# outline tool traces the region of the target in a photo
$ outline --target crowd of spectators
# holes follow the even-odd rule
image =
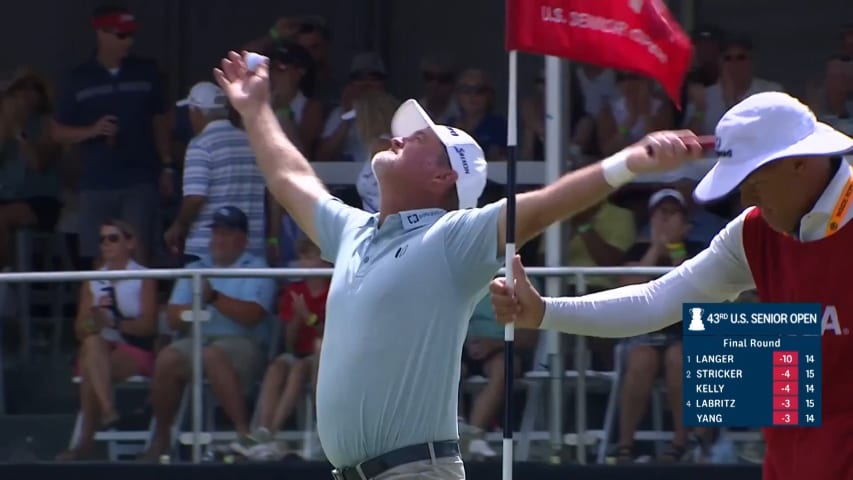
[[[281,266],[328,267],[267,191],[247,138],[219,87],[206,78],[192,86],[184,99],[170,106],[157,64],[132,54],[136,21],[127,9],[109,6],[97,8],[91,20],[98,49],[56,85],[24,67],[3,86],[0,102],[0,268],[13,269],[14,231],[26,229],[66,233],[78,269],[135,270],[164,265],[209,268]],[[313,383],[321,341],[327,280],[311,278],[279,285],[273,279],[212,278],[204,282],[203,302],[212,319],[204,324],[203,365],[210,388],[240,438],[230,447],[249,458],[280,458],[289,450],[275,441],[275,434],[286,425],[303,393]],[[74,331],[79,341],[74,370],[79,374],[83,429],[76,447],[58,456],[66,460],[91,457],[95,431],[113,427],[120,417],[110,385],[136,375],[150,378],[155,431],[144,457],[154,459],[169,449],[172,424],[192,368],[184,315],[193,303],[189,279],[167,285],[150,280],[90,281],[81,285]],[[344,87],[337,91],[328,60],[333,40],[322,17],[279,18],[267,32],[239,47],[265,53],[271,60],[272,105],[286,134],[310,160],[354,162],[362,166],[354,186],[335,190],[345,201],[375,213],[380,195],[369,162],[374,153],[389,147],[391,118],[401,100],[388,90],[386,64],[376,51],[354,55]],[[652,80],[630,73],[577,64],[571,71],[571,124],[566,133],[574,167],[613,153],[655,130],[685,128],[708,135],[727,108],[753,93],[786,88],[774,81],[757,77],[752,66],[761,52],[747,37],[708,26],[694,31],[695,64],[682,91],[686,108],[678,111]],[[562,261],[573,266],[675,266],[703,249],[717,231],[743,207],[735,196],[708,207],[693,203],[691,189],[714,162],[709,159],[671,174],[645,177],[564,224]],[[617,461],[634,461],[634,434],[657,378],[663,375],[675,428],[673,443],[660,459],[678,462],[690,448],[690,435],[681,425],[681,361],[680,326],[623,342],[624,357],[615,359],[613,342],[593,341],[592,368],[609,369],[623,361],[628,371],[621,395]],[[506,157],[506,120],[495,108],[495,90],[489,72],[435,54],[422,60],[420,102],[436,121],[465,129],[478,140],[491,162]],[[493,321],[487,298],[473,316],[461,366],[466,376],[483,376],[484,388],[460,400],[460,429],[471,456],[496,456],[483,434],[498,426],[504,376],[502,332]],[[853,135],[853,28],[848,28],[821,81],[809,86],[807,100],[822,119]],[[544,77],[540,72],[522,95],[520,149],[525,160],[544,160]],[[640,276],[587,278],[586,293],[646,280]],[[537,338],[520,340],[516,374],[529,369]],[[262,378],[257,425],[252,425],[246,394]],[[542,244],[536,240],[524,250],[526,264],[541,264]],[[567,293],[579,291],[573,277],[563,285]]]

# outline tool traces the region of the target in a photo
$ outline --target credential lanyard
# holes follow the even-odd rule
[[[828,223],[826,229],[826,236],[832,235],[834,233],[842,226],[844,219],[851,205],[853,198],[853,165],[850,168],[850,175],[845,186],[837,200],[834,206]]]

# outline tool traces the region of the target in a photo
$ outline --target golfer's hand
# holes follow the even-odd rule
[[[269,71],[269,60],[265,58],[261,65],[253,72],[248,70],[245,58],[249,53],[244,51],[241,55],[232,51],[221,61],[221,68],[214,69],[214,77],[227,96],[232,106],[244,117],[256,115],[262,107],[267,106],[270,100]]]
[[[675,170],[690,161],[701,158],[703,149],[696,134],[689,130],[681,130],[679,131],[662,131],[650,133],[637,143],[628,147],[628,166],[631,171],[637,174],[657,173]]]
[[[494,280],[490,286],[491,299],[497,321],[502,324],[513,322],[517,328],[524,328],[537,329],[541,323],[545,310],[544,301],[531,283],[524,270],[520,257],[516,256],[513,260],[514,287],[514,295],[512,295],[507,287],[506,278],[502,277]]]

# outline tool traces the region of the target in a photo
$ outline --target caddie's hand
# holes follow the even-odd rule
[[[513,260],[514,288],[514,295],[510,293],[504,277],[495,279],[490,285],[491,300],[496,316],[497,321],[502,324],[514,322],[517,328],[527,328],[534,329],[538,328],[544,315],[545,307],[543,299],[533,286],[525,272],[520,256],[516,256]]]
[[[263,107],[269,104],[270,95],[269,74],[269,59],[265,58],[259,67],[253,72],[247,68],[246,58],[248,52],[237,53],[231,50],[221,63],[221,68],[214,69],[214,77],[227,96],[232,106],[244,117],[256,115]]]
[[[631,171],[637,174],[657,173],[675,170],[690,161],[702,158],[702,147],[696,134],[689,130],[680,130],[678,131],[661,131],[650,133],[638,142],[628,147],[628,166]],[[651,149],[652,155],[648,154]]]

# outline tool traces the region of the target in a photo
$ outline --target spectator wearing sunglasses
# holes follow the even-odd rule
[[[280,17],[264,35],[248,43],[245,48],[249,51],[264,52],[271,51],[289,43],[294,43],[305,49],[312,58],[314,66],[314,74],[307,86],[303,89],[303,93],[309,97],[321,100],[325,104],[330,102],[338,92],[333,79],[333,69],[330,64],[328,53],[330,49],[331,39],[330,31],[324,18],[314,15],[306,15],[294,17]]]
[[[310,96],[316,77],[316,70],[314,60],[306,49],[295,43],[287,42],[266,53],[270,60],[270,81],[272,92],[271,101],[284,130],[295,142],[306,157],[311,158],[324,124],[323,104]]]
[[[839,52],[831,56],[823,71],[823,79],[813,80],[808,87],[808,93],[810,105],[820,120],[849,135],[853,135],[853,26],[845,26],[842,32]]]
[[[159,209],[150,206],[160,204],[160,194],[170,198],[174,189],[174,164],[170,154],[171,142],[161,74],[154,62],[129,55],[137,28],[135,17],[125,7],[103,6],[95,10],[91,24],[96,33],[97,47],[94,57],[75,68],[71,73],[60,96],[53,129],[54,139],[65,144],[76,145],[81,159],[80,192],[80,257],[91,258],[98,254],[97,228],[108,218],[120,218],[134,226],[141,244],[152,247],[159,235]]]
[[[22,71],[4,90],[0,90],[0,269],[14,264],[14,232],[21,228],[35,228],[48,231],[52,230],[58,222],[62,205],[60,199],[62,176],[62,151],[50,137],[49,120],[52,104],[49,84],[39,75],[31,71]]]
[[[270,60],[270,78],[272,106],[280,122],[282,129],[307,158],[313,158],[325,120],[323,103],[309,94],[315,86],[316,76],[316,64],[310,52],[300,45],[291,41],[285,41],[266,53]],[[295,242],[300,230],[293,219],[288,216],[277,201],[269,201],[267,211],[267,259],[271,266],[285,266],[296,257]]]
[[[119,415],[114,405],[111,384],[135,375],[151,376],[154,364],[154,341],[157,329],[157,314],[156,281],[152,279],[96,280],[84,282],[81,289],[78,311],[75,322],[75,332],[80,344],[76,369],[81,378],[80,393],[83,423],[79,439],[73,448],[58,455],[57,460],[77,460],[89,458],[93,452],[94,433],[99,429],[109,429],[119,421]],[[98,231],[100,254],[97,263],[101,271],[145,269],[134,258],[139,245],[130,225],[122,221],[108,220],[102,224]]]
[[[483,149],[486,160],[503,160],[506,155],[507,129],[506,120],[493,112],[495,90],[486,72],[476,69],[469,69],[462,73],[457,84],[457,98],[460,108],[460,115],[450,120],[450,124],[465,131],[470,133]]]
[[[433,55],[425,57],[421,64],[421,73],[424,86],[423,94],[419,102],[430,116],[439,124],[448,124],[449,120],[460,115],[459,105],[454,97],[454,90],[457,72],[451,62],[447,59],[437,55]]]
[[[363,52],[355,55],[351,63],[349,78],[341,94],[341,104],[330,113],[326,121],[316,155],[317,160],[324,161],[353,161],[362,163],[368,160],[368,142],[361,138],[355,126],[355,112],[353,111],[356,99],[368,92],[384,92],[387,72],[384,62],[376,52]]]
[[[752,41],[745,36],[734,35],[725,41],[720,52],[720,76],[716,83],[706,88],[699,83],[690,84],[688,94],[688,103],[684,117],[685,127],[699,134],[713,134],[716,124],[727,110],[747,97],[757,93],[772,91],[783,91],[783,87],[778,83],[755,77],[753,60],[755,54]]]

